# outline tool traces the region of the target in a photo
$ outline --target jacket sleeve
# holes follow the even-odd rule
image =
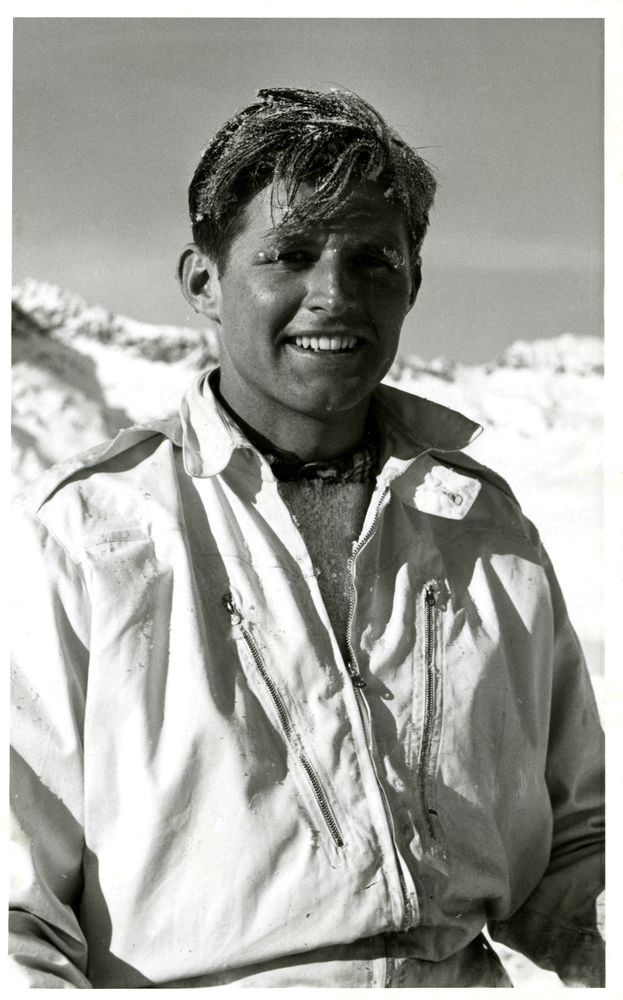
[[[44,988],[91,988],[87,976],[87,946],[77,918],[81,897],[83,848],[82,731],[86,687],[89,610],[81,570],[38,520],[19,513],[14,520],[11,540],[15,549],[11,585],[13,596],[12,734],[11,783],[12,848],[9,929],[10,976],[11,985]]]
[[[603,736],[592,686],[577,637],[569,621],[563,597],[550,562],[537,536],[537,541],[549,582],[554,620],[554,636],[550,726],[546,774],[552,809],[553,827],[550,861],[541,881],[520,908],[508,920],[489,922],[489,930],[493,938],[523,953],[543,968],[556,972],[567,986],[604,986],[604,944],[602,934],[602,897],[604,881],[604,863]]]

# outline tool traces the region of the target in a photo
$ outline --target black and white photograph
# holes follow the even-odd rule
[[[614,599],[605,574],[604,472],[604,101],[607,25],[596,4],[583,3],[584,16],[13,17],[10,607],[11,687],[9,988],[529,988],[540,996],[552,989],[613,986],[605,961],[604,750],[606,635]]]

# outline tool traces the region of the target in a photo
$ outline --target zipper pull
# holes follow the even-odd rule
[[[224,608],[230,617],[233,625],[241,624],[242,616],[239,610],[236,606],[231,591],[229,591],[222,596],[222,603]]]
[[[427,609],[436,609],[442,612],[446,610],[450,594],[446,581],[442,579],[431,579],[425,584],[424,591],[424,602]]]
[[[365,687],[366,683],[356,667],[349,659],[346,664],[349,675],[354,686],[360,689]]]

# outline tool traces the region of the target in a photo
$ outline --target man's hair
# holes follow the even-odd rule
[[[395,133],[366,101],[350,91],[334,90],[328,93],[283,88],[259,89],[256,102],[244,108],[221,127],[203,153],[189,188],[189,205],[194,241],[223,268],[226,264],[228,248],[241,223],[245,205],[257,193],[272,184],[272,209],[278,188],[285,193],[286,211],[279,225],[280,232],[293,231],[302,224],[322,223],[337,214],[349,194],[360,184],[373,181],[383,186],[385,197],[401,208],[407,225],[411,268],[418,267],[420,248],[427,229],[436,186],[435,178],[428,164]],[[311,186],[310,196],[292,204],[300,184]]]

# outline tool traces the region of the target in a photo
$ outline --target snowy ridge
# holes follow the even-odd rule
[[[512,344],[497,361],[489,362],[482,366],[489,374],[499,368],[528,369],[582,375],[604,375],[604,343],[600,337],[584,334],[564,333],[558,336],[530,341],[520,340]],[[390,374],[392,378],[397,380],[424,374],[434,375],[448,381],[455,381],[465,367],[441,356],[428,361],[414,354],[397,358]]]
[[[516,341],[505,353],[501,363],[513,368],[538,368],[562,373],[567,372],[581,375],[604,374],[604,344],[600,338],[594,336],[565,333],[556,338],[531,341]]]
[[[208,328],[200,330],[170,326],[156,326],[115,314],[99,306],[91,306],[78,296],[50,283],[28,279],[12,289],[12,317],[13,333],[19,335],[27,327],[34,328],[54,339],[69,342],[80,336],[90,338],[101,343],[123,348],[155,361],[173,362],[192,356],[194,361],[200,368],[216,361],[218,354],[216,334]]]

